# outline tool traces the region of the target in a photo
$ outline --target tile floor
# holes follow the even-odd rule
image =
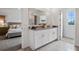
[[[59,40],[51,43],[35,51],[79,51],[79,47],[75,47],[73,43],[72,44],[72,40],[65,38],[62,39],[64,40]],[[26,49],[24,50],[18,50],[21,51],[31,51],[31,49]],[[66,41],[66,39],[67,39],[67,40]]]
[[[66,37],[61,40],[67,42],[68,42],[72,44],[76,43],[75,42],[75,39],[66,38]]]
[[[36,51],[73,51],[74,49],[74,45],[61,40],[53,42],[52,43],[39,49]]]
[[[74,40],[66,38],[64,38],[61,40],[53,42],[50,44],[37,50],[38,51],[79,51],[79,47],[75,47],[74,44]]]

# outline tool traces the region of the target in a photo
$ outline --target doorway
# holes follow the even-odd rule
[[[76,25],[76,13],[74,8],[67,8],[62,10],[64,11],[61,13],[61,26],[62,30],[61,28],[62,37],[63,37],[65,41],[72,43],[76,42],[75,41],[75,31],[76,27],[75,29]]]

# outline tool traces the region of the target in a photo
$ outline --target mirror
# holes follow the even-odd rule
[[[47,23],[47,16],[43,15],[44,16],[40,16],[40,23]]]

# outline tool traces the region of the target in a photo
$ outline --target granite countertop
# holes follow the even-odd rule
[[[39,30],[44,30],[48,29],[57,28],[59,26],[51,26],[53,27],[41,28],[33,28],[29,30],[36,30],[34,31]]]

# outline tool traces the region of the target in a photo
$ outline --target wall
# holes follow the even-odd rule
[[[29,15],[30,17],[29,17],[29,24],[33,25],[34,21],[33,21],[33,18],[31,17],[32,16],[32,14],[35,14],[39,16],[43,15],[43,14],[46,15],[48,17],[47,23],[48,25],[52,26],[52,25],[57,25],[58,27],[59,11],[60,9],[57,8],[44,8],[44,10],[43,11],[41,11],[39,9],[37,9],[36,8],[34,9],[34,8],[31,8],[31,9],[29,8]],[[39,24],[39,18],[37,19]],[[35,10],[36,9],[36,10]]]
[[[51,8],[50,17],[51,18],[50,23],[51,21],[50,25],[57,25],[58,26],[60,19],[60,13],[59,15],[60,11],[60,8]]]
[[[38,8],[29,8],[29,23],[30,25],[34,25],[34,21],[33,16],[36,15],[37,15],[37,24],[40,24],[40,16],[44,15],[47,16],[48,20],[50,19],[48,18],[50,13],[49,11],[46,11],[46,7],[45,9],[44,7],[45,11],[43,10],[38,9],[40,8],[36,9]],[[47,23],[48,25],[48,22]]]
[[[22,36],[22,48],[25,48],[29,46],[29,27],[28,29],[29,23],[28,12],[28,8],[23,8],[22,10],[21,8],[21,13],[22,19],[21,17],[22,21],[22,31],[23,29]]]
[[[0,15],[5,15],[6,16],[5,20],[7,21],[5,22],[21,22],[21,20],[19,14],[19,12],[20,14],[19,9],[15,8],[0,8]]]
[[[78,46],[79,46],[79,8],[77,8],[76,11],[76,30],[75,33],[76,31],[75,35],[76,33],[75,37],[76,35],[75,41],[75,45]]]

